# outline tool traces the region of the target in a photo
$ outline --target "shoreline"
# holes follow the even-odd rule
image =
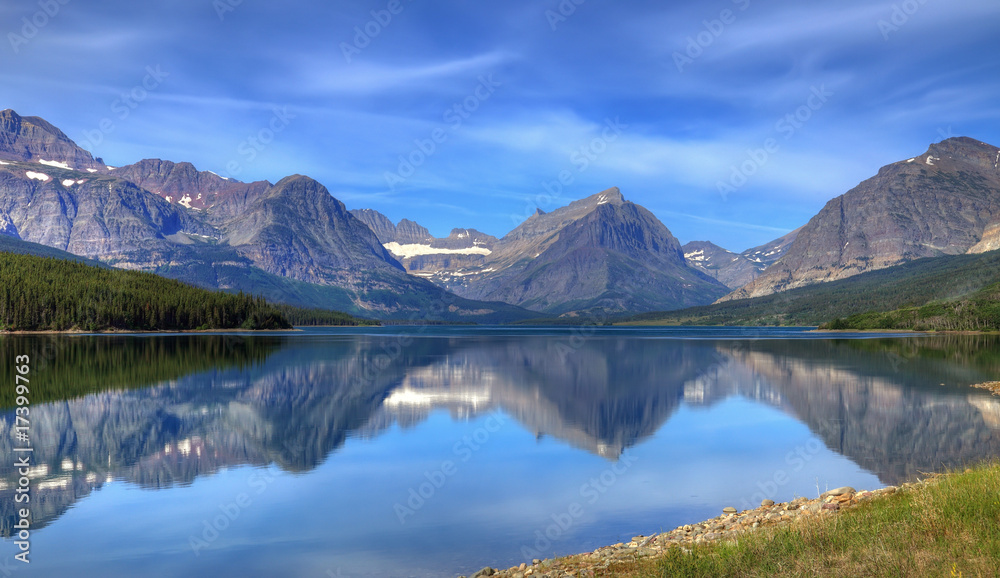
[[[486,567],[473,574],[458,578],[479,578],[485,576],[504,578],[560,578],[566,576],[587,576],[604,575],[612,565],[630,563],[643,560],[654,562],[676,548],[687,554],[695,546],[727,542],[752,533],[829,518],[864,503],[901,493],[921,489],[950,474],[930,474],[927,478],[874,490],[856,490],[850,487],[843,487],[825,492],[815,499],[800,497],[790,501],[777,503],[771,500],[764,500],[759,508],[740,511],[730,507],[723,508],[723,515],[700,522],[679,526],[673,530],[633,537],[631,541],[601,547],[589,552],[545,559],[532,559],[506,569]]]
[[[239,329],[214,329],[192,330],[127,330],[113,329],[101,331],[69,330],[14,331],[1,330],[0,336],[15,335],[137,335],[160,334],[188,334],[211,333],[252,333],[256,334],[301,332],[302,328],[293,328],[289,329],[273,329],[261,330]]]
[[[972,388],[983,389],[991,392],[995,395],[1000,396],[1000,381],[990,381],[992,382],[987,382],[976,384],[971,385]]]

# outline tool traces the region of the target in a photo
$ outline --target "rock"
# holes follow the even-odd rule
[[[482,569],[473,575],[472,578],[478,578],[492,576],[497,572],[491,567],[487,566]]]
[[[766,499],[762,501],[761,506],[764,507],[770,507],[775,505],[775,501],[768,499]]]
[[[521,572],[522,571],[526,570],[527,564],[522,562],[518,568]]]
[[[836,489],[825,492],[820,496],[822,498],[839,496],[856,493],[855,489],[851,487],[841,487]]]
[[[737,509],[733,507],[726,507],[722,510],[724,514],[735,514],[737,513]]]
[[[543,561],[537,558],[532,560],[532,563],[536,565],[540,564]]]

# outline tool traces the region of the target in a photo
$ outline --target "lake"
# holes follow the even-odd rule
[[[22,576],[208,576],[399,577],[450,576],[587,550],[718,516],[723,507],[754,508],[765,498],[784,501],[846,485],[870,490],[1000,455],[1000,398],[968,386],[1000,375],[1000,340],[997,336],[826,334],[797,329],[388,327],[255,335],[0,336],[3,406],[0,410],[0,502],[2,510],[0,565]],[[16,561],[18,467],[13,357],[30,354],[30,565]]]

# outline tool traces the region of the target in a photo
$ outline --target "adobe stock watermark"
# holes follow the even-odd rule
[[[534,559],[545,557],[547,552],[551,552],[552,544],[564,538],[570,530],[585,513],[586,509],[584,504],[579,501],[573,501],[565,509],[551,514],[552,523],[548,524],[541,528],[536,529],[533,535],[533,542],[523,544],[520,551],[523,559],[529,562]],[[637,459],[635,455],[623,454],[619,461],[605,470],[599,475],[585,482],[579,489],[579,496],[586,505],[593,505],[615,485],[623,475],[627,473]]]
[[[562,339],[555,343],[550,343],[549,347],[559,358],[561,362],[565,362],[568,356],[577,352],[583,348],[591,337],[595,335],[598,327],[605,325],[610,319],[610,314],[603,310],[589,312],[581,324],[570,327],[570,334],[568,338]],[[623,280],[626,285],[629,280]]]
[[[8,39],[15,54],[19,54],[22,47],[28,44],[37,37],[41,30],[47,26],[62,10],[63,6],[67,5],[72,0],[40,0],[36,4],[40,7],[32,15],[21,18],[21,28],[16,32],[8,32]]]
[[[810,438],[803,446],[797,446],[786,454],[785,463],[789,469],[777,469],[769,478],[757,481],[755,485],[759,491],[751,495],[749,499],[745,497],[741,498],[741,510],[750,510],[760,506],[764,499],[774,499],[778,494],[779,490],[791,481],[793,475],[802,471],[806,466],[824,447],[822,443],[815,438]]]
[[[201,550],[207,549],[220,537],[221,533],[228,529],[253,502],[254,497],[262,494],[276,478],[263,470],[252,474],[246,480],[248,491],[238,493],[231,502],[218,505],[219,513],[210,519],[205,518],[202,522],[202,529],[200,535],[190,534],[189,539],[189,546],[196,556],[200,556]]]
[[[370,11],[371,19],[362,26],[355,26],[352,42],[341,42],[339,46],[347,63],[352,64],[354,57],[359,55],[392,24],[394,18],[403,12],[406,6],[402,0],[389,0],[383,9]],[[413,0],[406,0],[407,4]]]
[[[748,149],[746,159],[739,164],[731,166],[731,173],[727,181],[720,180],[716,182],[717,189],[724,200],[728,200],[728,196],[747,184],[750,178],[766,165],[770,160],[781,148],[780,142],[776,138],[768,137],[757,149]],[[822,85],[811,87],[811,93],[804,103],[793,111],[778,119],[774,126],[774,130],[786,140],[790,140],[807,123],[811,120],[816,112],[823,108],[834,93]]]
[[[19,565],[15,565],[12,561],[11,557],[7,556],[4,560],[2,564],[0,564],[0,576],[8,577],[19,570],[26,567]]]
[[[392,507],[401,525],[405,524],[408,517],[412,517],[430,501],[446,484],[450,479],[458,473],[460,464],[470,462],[475,452],[479,451],[506,423],[507,419],[499,410],[495,410],[487,418],[481,427],[476,428],[471,435],[467,435],[453,445],[452,450],[455,459],[444,460],[436,470],[423,472],[424,481],[415,487],[409,489],[407,499],[403,502],[396,502]]]
[[[230,13],[235,12],[237,8],[243,4],[244,0],[213,0],[212,5],[221,23],[224,22],[226,15]]]
[[[703,29],[695,35],[686,37],[687,43],[684,52],[675,51],[672,56],[675,65],[679,73],[684,73],[684,67],[694,63],[699,57],[723,35],[729,25],[734,24],[738,18],[738,13],[731,9],[727,8],[720,12],[718,18],[702,21]],[[740,13],[744,11],[750,6],[750,0],[731,0]]]
[[[225,167],[226,177],[231,178],[237,178],[243,171],[246,165],[253,163],[264,150],[275,140],[277,136],[285,130],[297,116],[289,111],[287,105],[280,108],[276,107],[272,109],[272,115],[266,125],[240,142],[236,149],[238,157],[227,162]]]
[[[889,19],[880,19],[877,23],[878,28],[883,37],[884,41],[888,42],[892,33],[897,32],[904,26],[909,23],[911,18],[919,11],[921,7],[927,4],[928,0],[905,0],[901,3],[892,5],[892,10]]]
[[[555,10],[550,9],[545,12],[546,19],[552,31],[557,31],[559,25],[565,22],[576,13],[578,7],[586,3],[586,0],[561,0]]]
[[[440,150],[441,146],[455,133],[460,130],[472,115],[478,111],[484,103],[491,98],[502,84],[494,79],[492,73],[483,75],[478,78],[479,82],[470,95],[445,110],[442,116],[444,126],[435,127],[426,138],[418,138],[414,140],[414,147],[409,153],[398,157],[399,163],[395,171],[385,171],[384,176],[390,191],[395,191],[396,186],[403,183],[414,175],[418,169]]]
[[[95,129],[83,130],[83,139],[80,144],[91,151],[103,143],[108,135],[112,134],[117,128],[116,122],[124,121],[144,102],[149,98],[150,93],[158,89],[169,75],[158,65],[145,67],[146,74],[139,83],[123,93],[110,104],[111,116],[102,118]]]
[[[584,173],[621,138],[624,132],[630,126],[621,122],[620,117],[606,119],[600,136],[596,137],[570,154],[569,161],[573,168],[560,171],[552,181],[542,181],[541,186],[544,191],[527,200],[523,214],[514,213],[510,215],[512,221],[516,226],[532,216],[539,209],[544,209],[553,205],[560,199],[566,187],[572,185],[578,176]]]
[[[957,137],[960,136],[954,133],[952,125],[950,125],[946,128],[942,127],[937,128],[937,132],[941,141]]]

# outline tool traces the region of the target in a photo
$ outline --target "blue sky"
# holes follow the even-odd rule
[[[112,166],[149,158],[192,161],[199,169],[273,182],[295,172],[315,177],[350,208],[375,208],[395,220],[413,218],[443,237],[454,227],[473,227],[501,237],[538,206],[547,211],[612,186],[655,213],[681,241],[710,240],[735,251],[761,244],[807,222],[826,202],[871,176],[884,164],[918,155],[946,136],[966,135],[1000,146],[1000,6],[991,0],[908,0],[904,2],[719,0],[710,2],[575,0],[480,2],[412,0],[343,1],[183,0],[159,2],[56,0],[6,0],[0,7],[0,107],[44,117]]]

